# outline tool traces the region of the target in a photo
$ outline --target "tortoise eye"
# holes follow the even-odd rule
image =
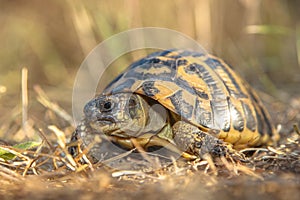
[[[105,102],[103,106],[104,109],[109,110],[111,109],[112,105],[113,104],[109,101],[110,102]]]
[[[98,104],[98,108],[99,108],[101,112],[108,112],[112,110],[114,105],[114,103],[110,100],[108,98],[108,100],[101,102]]]

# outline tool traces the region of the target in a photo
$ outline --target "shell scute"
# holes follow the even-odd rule
[[[214,56],[192,51],[172,50],[156,52],[134,63],[120,76],[116,79],[104,90],[104,94],[123,92],[130,92],[140,94],[156,100],[166,108],[182,117],[183,119],[204,130],[210,129],[219,130],[219,137],[228,142],[239,145],[247,144],[250,146],[261,142],[272,135],[274,130],[267,112],[259,99],[253,90],[224,61]]]

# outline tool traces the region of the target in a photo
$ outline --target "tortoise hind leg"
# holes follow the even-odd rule
[[[183,121],[178,121],[173,125],[172,129],[174,136],[174,140],[179,149],[185,152],[195,155],[195,156],[203,158],[205,154],[209,154],[214,157],[225,156],[228,151],[228,148],[225,143],[221,140],[209,134],[202,131],[197,127],[193,125]]]

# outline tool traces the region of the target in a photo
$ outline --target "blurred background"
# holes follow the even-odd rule
[[[269,98],[274,98],[286,103],[292,97],[300,94],[300,1],[294,0],[285,1],[267,0],[188,0],[166,0],[162,1],[128,0],[124,1],[116,0],[93,0],[79,1],[71,0],[65,1],[57,0],[47,1],[33,0],[29,1],[13,0],[0,0],[0,7],[0,125],[0,136],[10,130],[9,122],[13,119],[21,124],[21,69],[24,67],[28,68],[28,89],[29,101],[28,112],[29,118],[37,119],[45,123],[49,117],[45,109],[36,101],[36,94],[33,90],[34,85],[39,85],[52,101],[56,102],[71,115],[72,99],[72,86],[78,69],[83,60],[97,44],[115,34],[129,29],[141,27],[164,27],[184,33],[196,40],[211,53],[224,59],[253,86]],[[108,78],[110,79],[124,69],[130,63],[144,54],[129,55],[114,64],[116,68]]]

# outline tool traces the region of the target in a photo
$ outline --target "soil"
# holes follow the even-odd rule
[[[67,151],[67,141],[74,128],[66,122],[65,118],[50,107],[46,108],[56,123],[57,127],[52,126],[50,134],[38,128],[34,121],[28,131],[38,131],[43,142],[40,146],[25,151],[11,147],[6,141],[2,141],[1,147],[8,148],[16,157],[8,160],[0,159],[0,175],[1,179],[0,192],[0,199],[116,199],[134,199],[138,198],[149,199],[252,199],[298,199],[300,195],[300,134],[298,129],[300,120],[300,97],[290,98],[290,103],[286,104],[276,101],[269,101],[267,105],[278,127],[281,138],[277,146],[267,146],[242,150],[220,158],[207,157],[207,159],[189,161],[179,158],[173,158],[162,157],[152,153],[124,152],[109,158],[104,153],[102,161],[95,164],[90,164],[83,154],[73,160]],[[16,119],[9,122],[11,127],[20,126]],[[80,160],[85,160],[89,164],[84,164]],[[9,130],[18,130],[18,127]]]

